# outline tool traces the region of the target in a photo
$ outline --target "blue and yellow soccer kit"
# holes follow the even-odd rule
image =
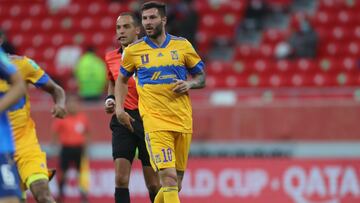
[[[16,196],[20,197],[20,192],[18,184],[18,180],[17,176],[16,167],[13,160],[14,147],[11,128],[7,113],[8,112],[0,112],[0,169],[0,198]],[[12,65],[4,52],[0,49],[0,98],[5,94],[8,89],[8,82],[11,76],[17,71],[14,65]]]
[[[15,150],[16,148],[14,159],[16,161],[22,184],[23,189],[29,188],[29,185],[34,181],[40,179],[48,179],[48,171],[46,161],[46,154],[42,151],[38,141],[35,128],[35,124],[30,115],[30,108],[29,95],[25,95],[16,105],[12,106],[9,112],[9,116],[14,135],[15,145]],[[49,76],[32,60],[26,57],[20,56],[10,56],[11,62],[18,67],[18,69],[26,83],[35,85],[36,87],[40,87],[46,84],[49,80]]]
[[[141,116],[143,120],[147,145],[152,165],[155,170],[166,168],[176,168],[177,170],[184,171],[186,167],[192,134],[192,109],[190,99],[188,94],[179,94],[172,91],[175,86],[175,79],[186,80],[188,74],[195,75],[202,71],[204,64],[190,43],[185,39],[167,34],[164,43],[159,47],[152,42],[147,36],[130,45],[124,50],[122,64],[120,71],[123,75],[129,77],[135,72],[137,73],[137,88],[139,95],[139,108]]]

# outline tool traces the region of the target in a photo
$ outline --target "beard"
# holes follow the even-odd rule
[[[155,39],[160,36],[163,30],[162,31],[163,24],[162,22],[154,28],[154,33],[150,35],[148,33],[147,36],[153,39]]]

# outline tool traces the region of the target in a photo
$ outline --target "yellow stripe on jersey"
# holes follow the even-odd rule
[[[192,132],[192,111],[189,96],[188,94],[178,94],[173,92],[174,84],[174,79],[186,80],[188,74],[194,75],[202,71],[204,65],[200,58],[190,43],[186,39],[173,36],[167,34],[164,44],[158,47],[148,38],[146,37],[127,47],[124,51],[122,65],[120,72],[124,75],[130,77],[135,71],[137,74],[137,89],[139,93],[139,109],[143,119],[146,132],[163,131],[163,130],[190,133]]]

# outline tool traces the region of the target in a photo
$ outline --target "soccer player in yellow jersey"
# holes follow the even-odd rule
[[[51,203],[55,202],[50,192],[48,184],[48,171],[46,161],[46,154],[42,151],[37,139],[35,127],[35,123],[30,116],[30,108],[29,95],[26,95],[15,105],[10,108],[9,116],[14,135],[15,145],[15,153],[14,157],[16,162],[22,184],[22,190],[30,189],[35,199],[39,203]],[[62,118],[65,116],[65,91],[58,85],[32,60],[24,56],[17,56],[11,55],[9,57],[12,63],[16,65],[23,78],[27,84],[31,84],[49,93],[53,98],[55,104],[51,112],[53,117]]]
[[[124,111],[124,100],[127,90],[127,80],[135,71],[137,75],[137,88],[139,95],[139,108],[141,116],[143,120],[145,131],[145,139],[152,166],[154,170],[158,171],[162,187],[158,193],[154,202],[176,203],[180,202],[178,192],[181,188],[181,184],[187,162],[192,134],[192,109],[188,92],[191,89],[203,88],[205,85],[205,74],[203,70],[204,64],[190,43],[184,38],[173,36],[165,32],[165,26],[167,19],[165,15],[166,11],[165,4],[153,1],[142,4],[141,10],[142,20],[142,24],[146,32],[146,36],[130,45],[124,50],[120,72],[115,85],[116,107],[116,115],[120,123],[132,130],[133,130],[132,122],[135,120]],[[186,79],[189,73],[193,77],[189,80]]]
[[[25,85],[22,79],[15,66],[11,63],[6,55],[0,46],[0,170],[0,203],[19,203],[20,194],[19,181],[17,177],[16,167],[13,159],[14,151],[13,139],[13,135],[10,124],[8,119],[7,110],[10,106],[14,104],[25,94],[26,90]]]

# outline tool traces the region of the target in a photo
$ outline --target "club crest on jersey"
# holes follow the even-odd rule
[[[149,55],[147,54],[143,55],[141,57],[142,64],[146,64],[149,63]]]
[[[169,51],[171,52],[171,56],[173,60],[178,60],[179,59],[178,54],[176,50],[172,50],[174,51]]]
[[[158,154],[156,154],[155,157],[155,163],[160,163],[161,161],[160,155]]]

